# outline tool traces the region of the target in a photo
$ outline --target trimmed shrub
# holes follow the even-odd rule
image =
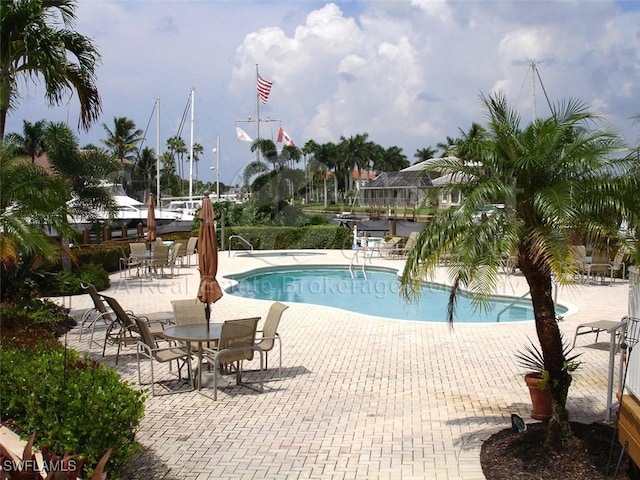
[[[88,465],[95,465],[108,448],[115,447],[110,460],[114,466],[123,465],[140,448],[134,440],[134,434],[143,415],[145,394],[136,390],[127,382],[122,381],[116,371],[112,368],[79,356],[76,351],[65,349],[60,343],[58,349],[50,346],[41,349],[5,348],[0,349],[0,406],[3,419],[12,418],[15,426],[23,432],[37,432],[39,443],[54,452],[79,454]]]

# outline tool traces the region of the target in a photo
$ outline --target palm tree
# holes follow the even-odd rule
[[[67,204],[68,212],[72,216],[91,219],[96,216],[97,211],[102,210],[115,215],[117,207],[110,190],[106,188],[103,183],[105,179],[113,179],[119,172],[119,165],[107,150],[95,147],[85,147],[81,151],[77,138],[69,127],[64,122],[54,122],[48,124],[44,132],[43,139],[49,163],[55,174],[61,178],[65,179],[71,191],[65,201],[75,200]]]
[[[352,172],[355,167],[360,178],[360,172],[364,169],[369,169],[371,160],[371,148],[369,145],[367,132],[348,137],[341,136],[339,146],[342,159],[341,165],[345,178],[345,191],[351,189],[353,185],[353,177]]]
[[[90,38],[82,35],[68,28],[73,25],[76,19],[75,11],[77,2],[73,0],[58,0],[46,2],[39,0],[12,0],[0,2],[0,140],[4,135],[8,112],[16,107],[19,102],[18,84],[22,80],[27,81],[42,78],[46,91],[46,100],[51,105],[56,105],[62,102],[68,94],[77,93],[80,104],[80,114],[78,126],[86,130],[98,119],[101,112],[101,101],[95,82],[95,69],[100,59],[100,55]]]
[[[110,129],[104,122],[102,125],[107,135],[106,139],[101,140],[104,145],[111,151],[113,158],[120,162],[123,173],[123,178],[130,181],[130,175],[133,169],[137,155],[138,145],[143,139],[143,130],[137,129],[134,121],[125,117],[114,117],[113,129]]]
[[[382,148],[381,155],[378,164],[380,168],[379,171],[398,171],[408,167],[409,165],[409,161],[402,151],[401,147],[392,146],[386,149]]]
[[[47,127],[47,120],[42,120],[32,123],[25,120],[23,122],[23,131],[22,135],[15,133],[10,133],[6,135],[17,145],[18,149],[17,154],[27,156],[31,159],[31,163],[35,163],[35,159],[40,156],[45,152],[44,141],[44,133]]]
[[[322,166],[323,186],[324,206],[326,207],[328,203],[328,199],[327,176],[330,171],[334,170],[333,176],[336,199],[337,200],[337,184],[338,178],[336,172],[338,148],[336,144],[330,142],[322,144],[317,144],[314,142],[312,149],[313,157],[318,164]]]
[[[183,187],[182,183],[183,177],[183,171],[184,157],[188,152],[185,141],[179,136],[174,136],[167,139],[167,153],[174,163],[173,173],[177,175],[177,181],[179,184],[179,195],[183,195]]]
[[[573,284],[576,272],[571,245],[577,238],[598,247],[613,239],[623,243],[618,225],[625,219],[632,225],[637,225],[637,218],[630,209],[630,192],[637,191],[637,178],[619,174],[630,169],[631,160],[611,158],[624,147],[618,136],[586,127],[600,118],[579,102],[571,101],[557,105],[550,117],[535,120],[522,129],[518,114],[509,107],[503,94],[481,98],[488,114],[488,126],[485,134],[471,146],[473,162],[451,157],[428,160],[425,169],[453,172],[456,184],[445,187],[462,189],[464,196],[459,207],[436,213],[420,232],[414,248],[410,252],[401,278],[403,294],[409,298],[417,295],[418,281],[434,271],[441,255],[449,254],[452,283],[448,320],[454,320],[456,295],[462,288],[472,292],[480,303],[497,286],[501,262],[512,252],[517,252],[519,266],[529,286],[537,333],[553,399],[553,416],[549,423],[546,442],[552,448],[558,449],[571,438],[566,402],[571,379],[552,295],[552,278],[560,285]],[[496,202],[504,203],[504,208],[479,221],[474,219],[479,207]]]
[[[195,165],[195,182],[197,185],[198,175],[198,165],[200,160],[200,156],[204,153],[204,147],[199,143],[194,143],[192,147],[193,157],[193,161]]]
[[[144,198],[147,198],[149,192],[153,192],[157,171],[156,157],[154,149],[145,146],[140,152],[134,170],[134,176],[138,178],[143,182],[145,189],[145,193]],[[157,198],[159,198],[158,193],[155,192]]]
[[[270,139],[259,138],[254,141],[251,147],[252,152],[259,150],[265,160],[269,163],[270,167],[260,160],[253,161],[245,168],[244,175],[246,181],[253,177],[250,189],[264,212],[267,204],[272,209],[269,213],[273,219],[281,207],[280,202],[287,195],[286,183],[295,181],[291,168],[287,167],[288,162],[299,161],[301,153],[299,148],[295,146],[284,146],[281,152],[278,152],[276,144]]]
[[[59,246],[52,238],[46,234],[43,226],[47,225],[56,229],[59,234],[69,236],[74,234],[74,229],[68,224],[66,203],[70,196],[70,187],[64,178],[48,174],[46,170],[38,165],[24,161],[24,157],[18,155],[13,147],[6,144],[0,147],[0,177],[3,185],[0,191],[0,229],[3,233],[0,237],[0,276],[3,286],[0,300],[6,301],[7,287],[15,282],[15,274],[21,261],[27,258],[37,257],[41,259],[53,261],[57,259]]]
[[[434,157],[438,150],[431,147],[424,147],[426,148],[418,149],[414,155],[414,156],[417,160],[416,163],[419,163],[432,158]]]

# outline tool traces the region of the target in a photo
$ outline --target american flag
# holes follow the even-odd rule
[[[257,81],[257,91],[261,101],[263,104],[267,103],[273,82],[270,82],[266,80],[259,75],[258,74]]]

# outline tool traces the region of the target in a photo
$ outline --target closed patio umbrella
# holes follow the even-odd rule
[[[210,303],[214,303],[222,297],[222,291],[216,279],[218,264],[218,256],[217,241],[215,227],[215,215],[210,200],[208,196],[203,196],[202,205],[199,215],[200,224],[198,236],[198,253],[200,276],[201,279],[197,297],[201,302],[205,303],[205,314],[207,321],[207,325],[210,318]]]
[[[155,208],[155,204],[153,194],[150,194],[148,198],[147,205],[148,209],[147,218],[147,240],[150,242],[154,242],[156,239],[156,229]]]

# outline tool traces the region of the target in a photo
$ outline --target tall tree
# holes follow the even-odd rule
[[[314,158],[322,167],[323,186],[324,196],[324,206],[326,207],[328,203],[328,198],[327,177],[330,172],[334,172],[332,176],[334,181],[334,195],[337,202],[338,178],[336,173],[337,165],[338,148],[336,144],[329,142],[322,144],[316,144],[315,141],[312,147],[312,151]]]
[[[138,149],[138,145],[143,139],[143,131],[137,128],[134,121],[126,117],[114,117],[114,121],[112,130],[107,124],[102,124],[107,135],[106,139],[101,140],[104,145],[111,151],[113,158],[120,162],[123,173],[123,179],[129,180],[134,167],[137,156]]]
[[[418,149],[414,155],[414,156],[417,160],[416,163],[422,162],[426,160],[430,159],[434,157],[438,150],[431,147],[424,147],[426,148]]]
[[[117,206],[109,189],[104,186],[104,180],[113,181],[119,172],[119,165],[105,149],[94,147],[79,148],[78,140],[70,128],[63,122],[48,123],[44,133],[44,142],[48,160],[56,176],[65,179],[71,190],[70,196],[66,198],[69,216],[91,219],[95,218],[98,211],[104,211],[115,215]]]
[[[445,187],[461,189],[464,196],[458,207],[438,212],[421,230],[414,248],[410,251],[401,279],[404,294],[411,297],[417,294],[418,281],[434,271],[441,255],[450,255],[450,277],[453,281],[450,298],[449,321],[454,319],[456,294],[464,289],[474,293],[479,302],[496,289],[502,260],[512,252],[517,252],[519,266],[528,284],[535,317],[535,326],[553,399],[553,415],[548,425],[547,444],[554,449],[560,449],[572,437],[566,403],[571,379],[552,295],[553,280],[563,286],[575,282],[576,265],[570,245],[578,238],[597,247],[611,240],[624,242],[618,225],[624,220],[635,226],[639,222],[628,199],[633,198],[630,192],[637,191],[638,178],[621,174],[630,168],[631,160],[613,158],[624,146],[618,136],[588,127],[599,118],[578,101],[562,102],[548,118],[538,119],[523,127],[516,111],[509,107],[503,94],[482,98],[488,117],[487,135],[470,147],[470,155],[479,161],[471,162],[452,157],[428,160],[425,168],[451,172],[457,183]],[[481,206],[496,202],[504,203],[504,208],[479,221],[474,216]]]
[[[295,146],[284,146],[281,152],[278,152],[276,144],[272,140],[261,138],[255,140],[251,147],[252,152],[259,150],[268,165],[258,159],[245,168],[245,180],[254,177],[251,184],[252,196],[256,198],[264,214],[270,208],[269,214],[273,220],[282,206],[281,202],[288,192],[287,185],[292,185],[296,178],[287,164],[292,161],[298,161],[300,157],[300,150]]]
[[[140,152],[134,170],[134,178],[139,180],[144,186],[145,190],[144,198],[147,198],[149,193],[155,193],[157,198],[159,198],[158,192],[154,192],[155,181],[157,172],[157,164],[155,152],[151,147],[144,147]]]
[[[44,140],[44,134],[47,127],[47,123],[44,119],[33,123],[23,120],[23,131],[22,135],[15,133],[10,133],[6,135],[16,144],[18,149],[16,153],[20,155],[24,155],[30,158],[32,163],[34,163],[36,158],[43,154],[45,151]]]
[[[80,104],[80,114],[78,126],[86,130],[98,119],[101,112],[101,101],[95,82],[95,69],[100,59],[100,55],[90,38],[82,35],[71,29],[75,23],[77,2],[73,0],[3,0],[0,4],[0,140],[4,135],[8,112],[18,105],[20,97],[18,87],[20,80],[36,82],[39,77],[43,80],[46,100],[51,105],[58,105],[69,95],[76,93]]]
[[[2,301],[4,297],[6,280],[12,277],[23,255],[50,260],[56,260],[59,249],[55,241],[45,233],[44,226],[48,225],[64,235],[72,235],[74,231],[68,222],[66,204],[71,192],[68,183],[61,177],[51,175],[41,166],[24,161],[24,157],[18,155],[11,145],[4,144],[0,149],[0,177],[2,181],[0,192],[0,229],[3,233],[0,237],[0,250],[2,289]]]
[[[173,172],[177,175],[176,179],[179,185],[179,195],[183,195],[183,175],[184,157],[188,152],[188,150],[185,141],[179,136],[174,136],[167,139],[167,155],[171,158],[175,165]]]

